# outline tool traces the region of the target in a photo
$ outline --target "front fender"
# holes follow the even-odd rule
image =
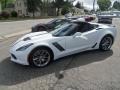
[[[46,47],[52,50],[54,57],[54,59],[58,58],[56,57],[58,53],[58,52],[54,47],[52,44],[44,43],[38,43],[40,44],[35,44],[31,50],[30,53],[36,48],[39,47]]]

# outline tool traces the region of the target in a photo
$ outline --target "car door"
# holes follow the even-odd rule
[[[68,54],[76,53],[82,51],[86,50],[92,47],[96,44],[96,40],[98,35],[98,32],[94,27],[90,26],[92,24],[88,25],[85,23],[84,27],[82,27],[82,30],[78,30],[74,35],[66,37],[66,50]]]

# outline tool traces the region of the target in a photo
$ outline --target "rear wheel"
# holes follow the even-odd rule
[[[107,51],[111,49],[113,42],[113,37],[110,35],[108,35],[104,37],[103,38],[100,43],[99,48],[100,50]]]
[[[29,57],[29,63],[34,66],[39,67],[44,67],[48,65],[53,58],[52,55],[51,51],[49,49],[42,47],[40,48],[38,48],[32,51]]]

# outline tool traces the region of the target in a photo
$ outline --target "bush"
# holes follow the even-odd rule
[[[10,14],[8,12],[4,11],[1,13],[1,17],[7,19],[9,18]]]
[[[64,6],[61,11],[61,14],[64,15],[68,13],[69,13],[69,8],[65,6]]]
[[[11,13],[11,17],[17,17],[18,15],[18,13],[16,11],[12,11]]]

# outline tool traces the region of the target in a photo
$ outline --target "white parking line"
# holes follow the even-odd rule
[[[25,30],[23,31],[10,34],[4,36],[4,38],[8,38],[20,35],[28,33],[32,30],[29,29],[27,30]]]
[[[4,40],[5,39],[6,39],[17,36],[29,33],[31,30],[29,29],[27,30],[26,30],[19,32],[14,33],[3,36],[0,36],[0,42]]]

